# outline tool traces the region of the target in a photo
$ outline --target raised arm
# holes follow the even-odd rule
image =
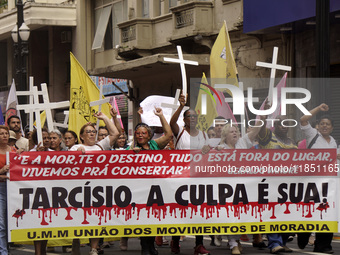
[[[179,98],[180,105],[171,118],[170,122],[170,126],[172,131],[176,138],[178,135],[179,131],[179,127],[177,123],[179,117],[181,112],[183,109],[186,103],[186,99],[184,95],[182,93]]]
[[[160,149],[164,149],[171,139],[172,133],[171,129],[164,116],[161,108],[155,108],[155,115],[159,117],[163,128],[164,135],[156,139],[155,140],[155,141],[158,145]]]
[[[266,129],[267,124],[266,119],[267,121],[267,115],[261,115],[260,118],[263,122],[263,124],[258,133],[259,138],[264,137],[265,137],[267,128]],[[265,110],[270,108],[270,105],[269,105],[267,100],[266,100],[264,108]]]
[[[119,133],[119,135],[123,134],[123,131],[120,123],[117,117],[118,112],[117,111],[116,109],[112,107],[110,110],[110,115],[112,116],[114,124],[117,129]]]
[[[143,108],[141,107],[140,106],[137,112],[138,114],[138,122],[136,123],[141,123],[142,121],[141,115],[143,114]]]
[[[327,104],[323,103],[311,110],[310,111],[311,115],[305,115],[300,118],[300,122],[301,126],[305,126],[307,125],[309,120],[314,116],[321,111],[325,112],[329,110],[329,108]]]
[[[110,146],[113,146],[115,142],[118,138],[119,136],[119,132],[118,130],[112,121],[106,115],[101,112],[96,113],[98,114],[94,114],[95,117],[101,120],[103,120],[108,130],[110,142]]]

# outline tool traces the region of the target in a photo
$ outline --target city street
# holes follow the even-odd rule
[[[120,251],[119,246],[119,241],[115,241],[113,245],[109,248],[104,249],[104,254],[131,255],[140,254],[140,249],[139,240],[136,238],[130,238],[128,244],[128,251]],[[221,247],[210,246],[210,239],[207,235],[204,240],[205,247],[211,252],[211,255],[227,255],[232,253],[227,250],[227,244],[226,237],[224,237]],[[181,242],[181,255],[193,255],[193,249],[195,240],[193,236],[187,236],[183,242]],[[269,249],[260,250],[253,248],[251,242],[242,242],[243,250],[242,254],[251,254],[255,255],[266,254],[270,254]],[[314,247],[308,245],[304,250],[300,250],[297,245],[296,238],[291,242],[287,245],[293,250],[293,254],[313,254],[315,255],[324,253],[316,253],[312,252]],[[33,246],[24,246],[20,248],[11,248],[10,254],[15,255],[34,254],[34,250]],[[336,236],[333,242],[333,246],[334,254],[340,254],[340,241]],[[170,249],[168,244],[167,246],[158,247],[159,255],[171,255]],[[70,253],[62,253],[62,247],[55,247],[55,252],[48,252],[47,255],[60,254],[72,254]],[[81,255],[87,255],[89,252],[89,246],[84,246],[86,247],[81,247]],[[167,241],[171,239],[170,237],[167,237]]]

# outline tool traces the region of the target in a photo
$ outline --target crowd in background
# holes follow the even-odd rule
[[[298,144],[288,137],[288,128],[282,125],[280,121],[275,122],[274,129],[270,130],[264,125],[250,129],[243,137],[237,125],[230,125],[222,116],[216,119],[214,125],[205,132],[197,129],[197,113],[192,108],[183,113],[184,126],[178,125],[178,119],[186,103],[186,97],[182,94],[179,98],[180,105],[168,124],[161,108],[155,108],[155,118],[159,118],[162,127],[153,128],[144,123],[140,123],[135,127],[133,141],[127,141],[127,136],[117,119],[117,112],[112,108],[110,112],[112,118],[99,112],[94,116],[104,122],[106,126],[99,126],[98,132],[94,123],[88,123],[79,130],[79,138],[74,130],[67,130],[62,133],[57,129],[48,131],[47,128],[42,128],[42,143],[37,142],[37,129],[30,133],[26,128],[24,137],[22,136],[20,120],[18,116],[12,116],[7,121],[7,126],[0,126],[0,204],[1,208],[0,217],[0,255],[8,255],[6,216],[6,183],[9,167],[6,163],[6,153],[12,151],[19,153],[23,151],[78,151],[119,150],[130,149],[137,153],[142,150],[153,150],[174,149],[178,150],[189,149],[202,150],[202,153],[206,153],[213,149],[219,150],[230,149],[293,149],[298,148]],[[310,111],[312,115],[301,116],[300,127],[306,139],[306,147],[311,149],[330,148],[337,148],[336,142],[331,135],[334,123],[328,116],[321,117],[315,127],[310,126],[309,120],[320,112],[326,112],[330,109],[326,104],[322,104]],[[293,251],[287,247],[287,240],[296,233],[267,233],[268,245],[264,241],[261,234],[253,235],[253,246],[260,249],[268,247],[272,254],[284,252],[289,253]],[[333,235],[329,233],[303,233],[298,235],[298,245],[302,249],[311,241],[315,252],[333,253],[331,243]],[[155,247],[155,240],[158,245],[164,244],[168,241],[160,237],[140,237],[142,255],[157,255],[158,253]],[[227,235],[231,254],[242,254],[241,235]],[[91,238],[89,255],[102,254],[102,247],[106,245],[100,238]],[[198,235],[195,242],[194,255],[206,255],[211,253],[203,245],[203,236]],[[170,245],[170,249],[173,254],[180,254],[180,236],[173,236]],[[35,241],[35,254],[46,254],[47,240],[43,241]],[[80,240],[75,238],[72,247],[65,247],[74,254],[79,254]],[[128,250],[128,238],[124,237],[120,241],[121,250]],[[221,236],[211,236],[211,244],[216,245],[220,244]],[[262,116],[261,121],[266,122],[266,117]],[[281,120],[285,116],[276,116]],[[141,108],[138,113],[142,114]]]

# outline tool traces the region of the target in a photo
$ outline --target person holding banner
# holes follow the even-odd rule
[[[96,132],[95,123],[88,123],[82,126],[79,133],[80,139],[82,142],[82,144],[76,144],[69,149],[69,151],[81,151],[84,153],[87,151],[110,150],[116,141],[119,136],[119,132],[114,123],[104,114],[100,112],[93,115],[100,120],[103,120],[108,130],[108,134],[105,138],[98,142],[96,140]],[[98,254],[97,248],[99,243],[100,238],[90,238],[90,245],[91,249],[89,255],[94,255]]]
[[[239,128],[235,125],[228,124],[223,127],[221,134],[221,140],[219,144],[216,148],[217,150],[226,149],[249,149],[253,146],[253,142],[257,136],[261,128],[258,122],[253,129],[242,137],[240,136],[240,132]],[[241,235],[227,235],[228,240],[232,255],[236,255],[241,254],[242,248],[239,241]]]
[[[170,125],[176,141],[175,144],[175,150],[187,150],[192,149],[194,150],[201,149],[204,147],[211,149],[207,144],[208,137],[206,133],[197,129],[197,118],[198,116],[195,110],[191,109],[185,111],[183,115],[185,127],[179,127],[177,123],[180,114],[184,107],[186,103],[186,97],[182,94],[179,98],[180,105],[175,112],[172,117],[170,121]],[[203,246],[203,236],[197,234],[196,238],[194,252],[195,255],[206,255],[211,253]],[[180,236],[172,236],[171,249],[172,253],[176,254],[180,254],[180,249],[179,244]]]
[[[308,149],[330,149],[332,148],[337,149],[337,144],[334,138],[330,135],[333,130],[333,120],[329,116],[325,115],[320,118],[317,129],[312,127],[309,122],[309,120],[320,112],[326,112],[330,109],[324,102],[310,111],[311,115],[305,115],[300,118],[300,123],[302,132],[306,139]],[[316,233],[315,236],[314,248],[313,252],[319,252],[329,254],[335,253],[333,252],[331,243],[333,238],[333,233]],[[308,243],[311,233],[298,233],[298,244],[299,248],[304,249]],[[337,156],[338,160],[340,157],[340,153]]]
[[[127,143],[127,139],[124,129],[123,132],[118,138],[114,146],[114,150],[124,150],[128,147]]]
[[[42,129],[42,133],[43,145],[41,146],[40,142],[38,145],[38,140],[37,136],[38,136],[36,128],[32,133],[32,140],[35,145],[33,149],[29,150],[32,151],[52,151],[52,149],[50,149],[51,142],[50,141],[50,135],[47,128],[45,127],[43,128]]]
[[[3,125],[0,125],[0,255],[8,255],[7,230],[7,188],[6,181],[8,178],[7,173],[9,170],[9,165],[6,165],[6,153],[16,150],[8,145],[9,139],[9,128]]]
[[[64,137],[65,145],[68,151],[72,146],[74,146],[72,145],[78,144],[78,139],[77,135],[74,131],[70,130],[68,130],[64,133]]]
[[[247,133],[242,137],[240,135],[240,131],[239,129],[236,125],[226,124],[222,130],[221,136],[221,140],[219,144],[216,149],[218,150],[225,149],[249,149],[253,146],[253,142],[259,133],[261,127],[258,122],[254,128],[253,128]]]
[[[55,151],[62,151],[66,150],[65,148],[61,146],[62,142],[62,136],[61,132],[57,129],[55,129],[50,132],[50,149],[54,150]]]
[[[133,150],[137,153],[143,150],[161,150],[165,148],[169,142],[172,136],[171,129],[164,116],[161,108],[155,108],[154,114],[159,117],[162,127],[163,127],[164,135],[154,140],[152,138],[153,134],[151,129],[148,125],[144,123],[140,123],[136,125],[135,129],[134,136],[132,143],[127,149]],[[140,241],[142,250],[142,255],[158,255],[158,252],[154,246],[155,238],[154,236],[146,237],[140,237]]]
[[[279,115],[274,118],[278,120],[274,124],[274,131],[272,131],[267,127],[267,116],[260,116],[263,123],[258,136],[259,147],[262,149],[297,149],[297,145],[295,143],[288,135],[288,127],[282,125],[282,121],[286,117]],[[289,253],[293,251],[286,246],[287,241],[291,233],[271,233],[267,234],[268,242],[268,247],[273,255],[281,252],[285,252]],[[269,109],[270,107],[267,102],[264,109]]]

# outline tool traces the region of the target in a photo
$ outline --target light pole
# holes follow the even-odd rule
[[[29,52],[28,49],[28,41],[30,34],[30,30],[24,22],[24,15],[23,11],[24,3],[20,0],[16,0],[17,12],[17,23],[11,32],[12,38],[14,42],[14,55],[16,71],[17,86],[16,89],[18,91],[27,91],[26,79],[27,69],[26,64],[27,60],[26,58]],[[19,97],[19,104],[26,104],[26,97]],[[23,126],[27,122],[23,119]]]
[[[28,55],[28,41],[30,34],[30,30],[24,22],[23,12],[23,8],[24,4],[21,0],[17,0],[16,7],[17,5],[17,23],[11,32],[12,38],[14,42],[14,57],[16,61],[16,66],[17,86],[17,91],[22,91],[26,90],[26,75],[27,71],[26,64],[26,58]]]

